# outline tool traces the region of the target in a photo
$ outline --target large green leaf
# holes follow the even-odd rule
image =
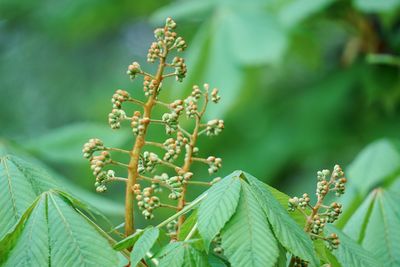
[[[299,225],[292,219],[288,213],[274,197],[266,185],[248,173],[243,174],[251,186],[251,189],[254,193],[267,217],[272,227],[277,238],[284,247],[293,254],[316,265],[317,263],[313,246],[311,240]]]
[[[355,7],[362,11],[367,12],[380,12],[391,11],[393,10],[400,5],[400,1],[396,0],[378,0],[380,1],[374,0],[353,0]]]
[[[100,138],[107,147],[119,147],[129,140],[130,135],[129,131],[121,130],[117,132],[113,132],[106,124],[99,124],[81,123],[79,124],[73,124],[58,128],[38,138],[32,140],[28,140],[24,145],[28,150],[50,161],[54,161],[66,163],[72,163],[83,162],[84,160],[81,152],[83,144],[90,138]]]
[[[12,155],[0,156],[0,219],[0,240],[18,221],[24,212],[41,193],[50,189],[59,188],[59,186],[47,173],[28,162]]]
[[[133,235],[128,236],[121,240],[113,246],[114,249],[119,251],[133,246],[142,235],[144,232],[145,231],[141,229],[137,229]]]
[[[186,237],[190,232],[197,222],[197,215],[198,211],[196,208],[184,222],[180,228],[179,234],[178,237],[179,240],[184,240]]]
[[[363,240],[362,241],[362,246],[373,253],[383,263],[389,267],[400,266],[400,206],[399,208],[400,198],[398,192],[394,193],[377,189],[375,193],[376,195],[376,199],[367,223]]]
[[[355,186],[362,194],[366,194],[372,187],[383,182],[388,177],[398,170],[400,169],[400,155],[395,146],[387,140],[383,139],[375,142],[367,146],[356,158],[349,167],[347,171],[347,175],[349,179],[349,186]]]
[[[159,267],[180,267],[183,265],[184,261],[185,250],[182,242],[175,242],[173,243],[169,243],[163,250],[163,252],[160,256],[160,258]]]
[[[371,212],[372,208],[374,204],[375,194],[373,191],[364,201],[353,214],[347,222],[342,231],[347,234],[349,237],[358,242],[361,242],[364,237],[366,227],[368,222],[368,218]]]
[[[232,54],[236,59],[239,64],[250,65],[255,65],[271,63],[275,63],[279,61],[285,52],[288,44],[288,37],[284,29],[280,25],[275,17],[261,9],[254,10],[242,9],[235,10],[229,10],[224,12],[224,22],[219,26],[228,29],[228,38],[227,43],[231,46]]]
[[[51,187],[54,188],[62,188],[87,203],[96,208],[103,213],[109,216],[122,216],[124,213],[124,205],[120,203],[95,193],[90,192],[74,184],[66,178],[60,175],[47,166],[42,162],[35,158],[9,145],[4,145],[0,143],[0,157],[10,156],[13,155],[13,156],[23,160],[23,165],[26,165],[28,161],[31,168],[37,173],[40,173],[40,178],[46,180],[48,176],[54,183],[58,184],[58,187]]]
[[[184,258],[184,262],[182,266],[187,267],[205,267],[210,266],[208,262],[208,259],[206,254],[199,251],[194,248],[188,244],[183,245],[185,249]]]
[[[328,6],[334,0],[315,0],[311,1],[307,0],[295,0],[291,1],[281,9],[278,16],[279,16],[280,21],[284,26],[288,27],[292,27],[296,26],[303,20],[307,18],[314,13],[322,10]]]
[[[236,212],[226,225],[221,231],[222,247],[224,250],[224,254],[228,259],[232,266],[253,266],[255,267],[262,266],[266,267],[271,266],[275,266],[279,255],[278,244],[271,230],[265,215],[260,205],[259,200],[256,199],[253,192],[248,184],[241,180],[242,186],[239,203]]]
[[[0,243],[0,262],[2,266],[115,266],[118,262],[118,257],[102,234],[88,222],[87,218],[82,216],[72,205],[72,203],[57,192],[53,191],[49,191],[41,194],[28,210],[26,215],[13,232],[6,236]]]
[[[131,264],[132,266],[136,266],[141,259],[145,256],[147,252],[151,249],[158,238],[159,234],[159,230],[160,229],[151,227],[151,228],[145,230],[138,240],[137,241],[131,253]]]
[[[206,198],[201,202],[198,213],[198,228],[201,235],[207,248],[209,247],[211,241],[225,225],[227,221],[231,218],[235,211],[239,201],[241,184],[239,176],[240,172],[235,172],[226,177],[216,184],[211,187],[208,191]]]
[[[342,266],[361,267],[369,267],[386,266],[375,260],[374,255],[370,252],[364,249],[356,242],[341,231],[333,226],[328,224],[326,227],[325,232],[328,234],[334,233],[338,235],[340,242],[338,249],[334,250],[333,253],[338,261]]]

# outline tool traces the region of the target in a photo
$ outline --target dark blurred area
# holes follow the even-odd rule
[[[169,100],[185,95],[193,84],[209,83],[213,87],[219,87],[222,100],[208,114],[209,118],[225,119],[225,131],[218,137],[201,141],[200,150],[204,156],[213,155],[222,157],[224,162],[220,175],[225,175],[237,169],[242,169],[288,193],[299,193],[314,186],[316,170],[332,167],[337,162],[345,169],[362,148],[373,141],[384,137],[397,138],[400,128],[400,0],[362,0],[344,1],[322,0],[258,0],[240,1],[230,0],[180,1],[114,1],[106,0],[54,1],[0,0],[0,137],[3,145],[16,147],[31,154],[44,162],[47,166],[81,187],[94,191],[93,180],[87,161],[81,157],[81,147],[89,137],[99,137],[114,145],[129,148],[134,140],[128,129],[113,132],[107,125],[107,115],[111,109],[110,99],[116,89],[123,88],[142,98],[141,81],[130,81],[126,73],[127,66],[134,60],[151,72],[155,66],[146,64],[146,54],[153,37],[153,28],[162,24],[167,16],[173,17],[178,24],[178,31],[187,41],[189,48],[183,55],[187,60],[188,76],[182,84],[166,83],[162,96]],[[118,201],[122,199],[123,188],[115,185],[108,194]],[[162,130],[150,133],[153,138],[165,137]]]

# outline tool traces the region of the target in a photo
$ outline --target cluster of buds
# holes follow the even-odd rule
[[[96,178],[99,174],[101,174],[103,167],[109,163],[110,163],[111,158],[109,152],[107,151],[103,151],[97,156],[93,156],[90,160],[90,168],[92,169],[93,173],[93,174]]]
[[[206,159],[206,162],[207,160],[209,166],[208,170],[209,174],[212,174],[218,171],[222,166],[222,160],[221,158],[217,158],[213,156],[211,156]]]
[[[172,111],[171,113],[164,113],[162,117],[162,120],[165,124],[166,133],[169,134],[171,134],[177,131],[178,127],[178,124],[179,116],[176,112]]]
[[[92,169],[93,173],[93,174],[96,178],[96,182],[95,184],[97,193],[98,192],[102,192],[106,191],[107,187],[106,189],[105,183],[112,177],[114,177],[114,173],[112,170],[106,171],[102,169],[106,166],[106,165],[110,163],[111,159],[110,155],[108,151],[103,151],[99,154],[101,155],[93,156],[90,159],[90,168]]]
[[[120,109],[113,109],[111,113],[109,113],[108,118],[108,122],[111,128],[114,129],[119,129],[121,125],[121,120],[122,122],[125,118],[126,120],[126,115],[124,111]]]
[[[157,87],[158,89],[158,85],[156,80],[151,78],[150,76],[146,76],[144,77],[143,86],[143,90],[145,94],[146,98],[147,97],[151,95],[154,95],[154,91]]]
[[[183,182],[183,177],[181,176],[175,176],[169,177],[168,174],[164,173],[163,174],[153,177],[156,179],[168,185],[171,192],[168,197],[173,200],[175,200],[179,198],[180,197],[183,190],[182,184],[183,185],[182,180]]]
[[[113,95],[111,100],[113,105],[114,110],[115,109],[119,109],[122,107],[122,103],[130,99],[130,96],[128,92],[124,90],[118,89]]]
[[[212,241],[213,242],[215,246],[213,250],[214,252],[214,253],[218,254],[222,254],[223,253],[223,249],[221,245],[222,245],[222,239],[220,233],[218,233],[214,238]]]
[[[338,236],[334,234],[328,237],[324,237],[324,228],[326,224],[335,222],[339,217],[342,212],[342,205],[336,202],[333,202],[329,205],[324,205],[323,201],[324,201],[329,192],[335,192],[336,197],[344,193],[346,180],[343,171],[339,165],[335,165],[333,171],[326,170],[318,171],[317,174],[317,186],[316,190],[317,202],[314,207],[310,205],[310,197],[305,193],[301,198],[295,197],[289,199],[288,204],[288,211],[294,211],[297,209],[301,209],[303,214],[306,216],[307,221],[305,229],[309,232],[312,239],[320,238],[326,241],[328,248],[333,249],[337,248],[339,244]],[[306,215],[309,210],[310,215]]]
[[[211,98],[212,102],[217,103],[219,102],[221,98],[218,94],[218,89],[216,88],[214,88],[211,93]]]
[[[100,139],[96,138],[93,138],[88,140],[88,142],[84,144],[82,151],[84,157],[88,159],[92,157],[94,152],[104,150],[105,148],[103,143]]]
[[[328,181],[324,180],[317,182],[316,194],[317,196],[321,196],[322,194],[322,196],[326,195],[329,191],[329,185]]]
[[[159,163],[159,158],[157,154],[151,152],[145,151],[143,154],[143,161],[142,163],[144,168],[146,172],[152,172],[157,164]]]
[[[168,138],[163,144],[164,148],[168,151],[164,154],[163,160],[168,161],[173,161],[177,159],[181,152],[181,149],[183,144],[183,140],[185,140],[187,143],[187,139],[185,138],[183,138],[182,133],[178,132],[178,134],[177,139],[172,138]]]
[[[206,131],[206,135],[209,136],[215,136],[221,133],[224,128],[224,121],[222,120],[215,119],[207,122]]]
[[[96,186],[96,191],[100,193],[104,192],[107,190],[106,183],[111,179],[115,177],[115,172],[112,170],[108,170],[107,172],[103,171],[96,177],[95,188]]]
[[[153,213],[154,209],[160,207],[160,199],[157,197],[152,195],[153,193],[153,188],[151,187],[145,187],[142,192],[140,184],[135,184],[132,189],[134,193],[136,196],[137,204],[139,208],[142,212],[142,214],[145,218],[146,219],[150,219],[154,218],[154,214]]]
[[[170,18],[166,19],[165,27],[161,28],[154,29],[154,35],[157,41],[158,42],[153,42],[149,50],[148,51],[147,60],[152,63],[155,62],[156,58],[160,57],[161,53],[165,52],[164,49],[171,50],[175,47],[179,53],[187,47],[186,43],[182,37],[178,37],[176,32],[172,31],[176,28],[176,23]]]
[[[316,235],[319,235],[323,233],[323,230],[326,224],[326,220],[325,218],[318,216],[320,215],[315,215],[312,220],[311,230],[311,234],[312,233]],[[311,237],[312,239],[316,239],[318,237],[312,236]]]
[[[147,59],[148,62],[153,63],[154,63],[156,59],[160,56],[161,48],[159,42],[153,42],[148,50]]]
[[[169,106],[172,110],[174,112],[178,115],[180,115],[184,108],[183,105],[183,101],[179,99],[177,100],[176,100],[170,104],[169,105]]]
[[[136,77],[137,74],[142,73],[141,67],[140,66],[138,62],[134,62],[128,66],[127,74],[129,75],[132,80]]]
[[[309,206],[310,200],[310,198],[308,194],[306,193],[305,192],[301,198],[295,197],[289,199],[288,205],[288,209],[289,211],[293,211],[298,207],[304,210],[305,209]]]
[[[332,176],[335,182],[334,185],[335,195],[338,196],[344,194],[345,190],[345,185],[347,181],[348,180],[344,177],[344,173],[343,171],[339,165],[336,165],[332,174]]]
[[[328,217],[327,218],[328,223],[332,223],[336,221],[342,212],[342,205],[336,202],[333,202],[329,207],[326,212]]]
[[[183,80],[186,76],[187,71],[187,67],[183,58],[179,57],[174,57],[174,58],[171,64],[175,69],[176,80],[180,82],[184,81]]]
[[[332,233],[326,238],[327,244],[328,242],[328,247],[330,250],[337,249],[340,243],[340,241],[337,235],[338,234]]]
[[[190,96],[186,98],[184,102],[185,104],[185,112],[187,117],[190,118],[194,118],[197,113],[198,107],[197,103],[197,99],[195,97],[191,96]]]
[[[149,119],[147,118],[141,118],[141,114],[140,111],[135,111],[131,119],[131,124],[132,132],[136,135],[143,133],[143,132],[145,128],[145,123],[148,123]]]

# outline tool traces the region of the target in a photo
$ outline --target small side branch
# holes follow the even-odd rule
[[[173,168],[178,174],[181,169],[180,167],[169,162],[159,159],[158,162],[159,163],[168,167]]]
[[[145,103],[139,100],[133,98],[129,98],[128,101],[132,103],[139,104],[137,105],[144,106],[145,104]]]
[[[174,73],[170,73],[162,76],[164,77],[162,78],[172,77],[178,75]]]
[[[161,203],[160,202],[160,207],[168,208],[171,209],[176,210],[179,209],[175,206],[167,204]]]
[[[160,143],[157,142],[145,141],[145,145],[148,145],[155,146],[160,148],[165,149],[164,145]]]
[[[179,125],[178,126],[179,131],[180,131],[188,137],[191,138],[191,134]]]
[[[206,159],[202,158],[192,157],[192,160],[195,161],[203,163],[208,165],[209,163]]]
[[[127,178],[117,177],[112,177],[106,180],[108,182],[117,181],[121,181],[126,183],[128,180]]]
[[[116,148],[106,147],[105,150],[109,151],[113,151],[120,152],[126,154],[130,154],[131,152],[127,150]]]
[[[129,168],[129,164],[128,166],[127,164],[112,160],[111,159],[110,164],[111,164],[127,168]]]
[[[204,186],[210,186],[213,185],[209,182],[195,181],[187,181],[187,184],[195,185]]]

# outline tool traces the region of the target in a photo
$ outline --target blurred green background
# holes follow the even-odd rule
[[[0,0],[0,136],[3,149],[13,148],[32,155],[70,183],[94,192],[93,180],[87,161],[81,157],[81,146],[89,137],[100,137],[108,144],[128,148],[132,146],[133,138],[128,128],[115,132],[108,128],[107,115],[111,109],[110,99],[116,89],[123,88],[138,96],[142,95],[141,81],[131,82],[125,73],[128,65],[135,60],[150,72],[155,66],[146,65],[146,54],[153,37],[152,30],[170,16],[177,21],[179,34],[185,38],[189,46],[183,56],[187,60],[188,76],[182,84],[167,83],[162,96],[169,99],[186,95],[192,84],[206,83],[219,88],[223,100],[209,111],[208,118],[221,118],[225,120],[225,131],[218,137],[202,141],[200,148],[203,156],[214,155],[222,157],[224,162],[220,175],[225,175],[236,169],[242,169],[288,193],[299,193],[314,187],[316,170],[332,167],[337,162],[345,169],[362,148],[376,139],[385,138],[398,138],[400,119],[400,0],[355,0],[351,1],[315,0],[270,0],[134,1],[88,0],[28,1]],[[111,186],[107,198],[122,201],[123,187]],[[164,131],[151,133],[154,138],[164,136]]]

